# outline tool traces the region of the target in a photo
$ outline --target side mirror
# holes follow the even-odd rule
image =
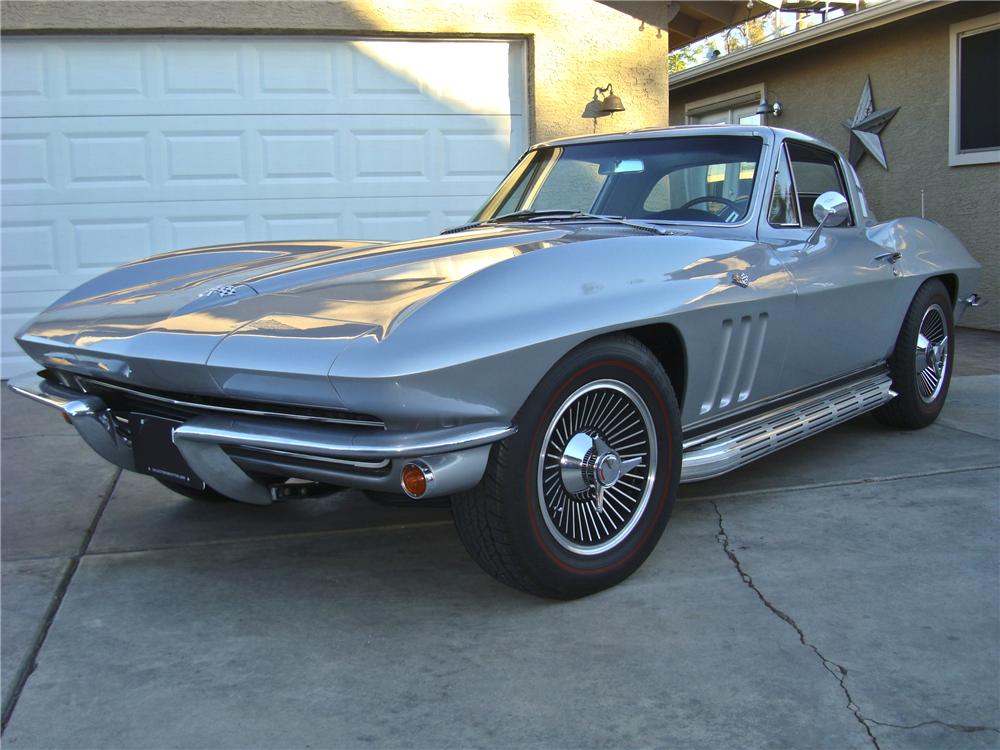
[[[835,227],[844,223],[849,219],[850,213],[849,204],[845,196],[835,191],[827,191],[818,196],[813,205],[813,215],[817,222],[817,227],[808,240],[808,244],[815,244],[823,227]]]

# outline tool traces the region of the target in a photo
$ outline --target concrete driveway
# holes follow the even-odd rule
[[[517,594],[482,574],[460,547],[446,510],[379,508],[352,492],[265,508],[193,502],[170,493],[148,478],[117,472],[90,453],[56,414],[5,394],[3,398],[2,602],[4,742],[10,748],[609,747],[972,748],[1000,746],[1000,593],[998,519],[1000,515],[1000,375],[958,376],[939,423],[921,432],[891,432],[865,417],[714,482],[686,486],[663,541],[639,573],[613,590],[573,603],[552,603]]]

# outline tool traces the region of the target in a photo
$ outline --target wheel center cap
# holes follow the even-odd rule
[[[585,432],[575,434],[568,442],[560,459],[560,471],[564,487],[572,495],[591,492],[596,488],[611,488],[631,467],[625,465],[620,456],[599,437]]]
[[[621,475],[622,466],[620,458],[614,453],[607,453],[598,457],[594,469],[595,477],[600,484],[605,487],[613,486],[617,482]]]
[[[929,354],[930,363],[934,368],[938,375],[940,375],[943,368],[945,347],[944,343],[942,342],[931,347]]]

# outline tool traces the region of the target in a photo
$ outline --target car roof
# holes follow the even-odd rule
[[[838,149],[821,140],[797,131],[760,125],[684,125],[661,128],[652,128],[585,136],[577,136],[554,139],[535,144],[534,148],[550,146],[620,141],[642,139],[655,139],[703,135],[752,136],[763,137],[765,142],[772,143],[784,138],[795,138],[839,153]]]

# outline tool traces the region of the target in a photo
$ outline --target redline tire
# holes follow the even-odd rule
[[[485,476],[476,489],[453,496],[452,511],[458,533],[470,554],[485,571],[507,585],[542,597],[570,599],[588,595],[619,583],[635,571],[655,547],[667,523],[675,501],[681,470],[681,436],[679,407],[671,384],[657,358],[635,338],[614,334],[586,343],[566,355],[542,380],[517,414],[518,433],[493,447]],[[604,510],[596,514],[593,498],[585,493],[568,497],[565,501],[540,494],[553,485],[542,480],[551,467],[545,463],[553,420],[581,403],[572,417],[580,432],[600,433],[600,427],[584,423],[600,412],[599,398],[611,399],[615,390],[624,395],[622,409],[634,408],[639,417],[639,445],[646,445],[646,467],[640,464],[610,489]],[[586,523],[587,534],[599,534],[602,525],[608,538],[595,540],[578,529],[564,533],[558,522],[571,500]],[[630,507],[625,491],[625,480],[636,486],[642,476],[641,492]],[[567,401],[581,390],[592,401]],[[621,521],[615,530],[612,509]],[[633,394],[641,400],[641,405],[630,402]]]

